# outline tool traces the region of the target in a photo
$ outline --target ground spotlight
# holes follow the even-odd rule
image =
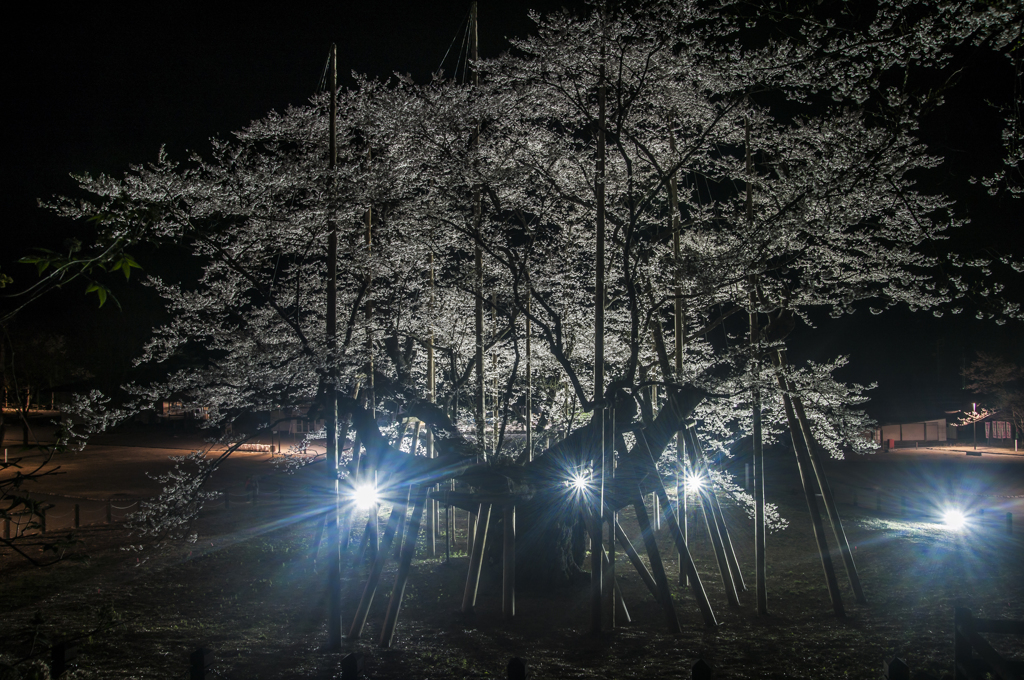
[[[958,531],[964,528],[966,524],[966,518],[963,512],[957,509],[947,509],[942,516],[942,521],[947,528],[953,531]]]
[[[565,482],[566,485],[576,493],[581,493],[585,491],[590,487],[591,481],[589,473],[585,471],[573,471]]]
[[[373,485],[367,484],[363,484],[355,488],[353,492],[353,499],[356,505],[361,508],[368,508],[379,502],[379,495]]]

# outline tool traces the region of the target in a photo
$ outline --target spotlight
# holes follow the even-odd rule
[[[353,499],[357,506],[363,508],[368,508],[379,502],[379,497],[377,491],[372,485],[366,484],[355,487],[353,494]]]
[[[962,511],[955,509],[949,509],[944,512],[942,518],[943,522],[947,528],[953,531],[958,531],[964,528],[966,524],[966,518]]]
[[[589,475],[583,472],[574,471],[565,483],[569,487],[574,491],[578,493],[584,492],[590,485],[590,480]]]

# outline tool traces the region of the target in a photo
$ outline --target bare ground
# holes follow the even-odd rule
[[[585,586],[554,593],[518,592],[516,619],[507,622],[501,615],[499,564],[486,569],[475,615],[459,613],[467,559],[458,551],[448,565],[442,557],[417,559],[406,593],[393,650],[376,645],[395,565],[390,561],[363,640],[348,642],[341,654],[320,651],[325,637],[324,570],[309,554],[317,527],[310,501],[299,498],[211,508],[201,522],[199,543],[131,553],[120,548],[132,540],[119,528],[93,527],[80,531],[83,542],[65,562],[43,570],[30,569],[6,557],[0,565],[0,653],[8,663],[40,654],[57,638],[80,637],[79,666],[85,676],[99,678],[187,678],[187,654],[199,644],[215,650],[218,677],[245,679],[338,678],[344,652],[366,653],[366,677],[378,680],[503,677],[510,656],[526,659],[531,678],[685,678],[698,656],[712,663],[719,678],[878,678],[884,660],[898,653],[916,673],[952,678],[952,608],[963,605],[983,617],[1024,619],[1024,543],[1020,526],[1009,536],[1001,522],[988,522],[958,535],[932,523],[845,505],[841,508],[870,604],[855,605],[847,582],[842,583],[847,620],[837,621],[830,604],[803,497],[784,468],[769,485],[769,495],[793,524],[768,538],[769,617],[758,618],[753,607],[752,525],[734,508],[726,508],[747,585],[740,608],[728,608],[708,540],[695,529],[691,547],[721,626],[706,630],[690,594],[677,583],[672,586],[684,634],[677,637],[667,633],[662,613],[620,552],[617,568],[633,621],[599,637],[589,634],[589,592]],[[1016,658],[1024,657],[1023,640],[989,635],[995,647]],[[678,571],[668,534],[662,530],[658,538],[671,575]],[[350,614],[363,577],[356,572],[348,585]],[[626,531],[636,536],[636,523],[625,513]]]

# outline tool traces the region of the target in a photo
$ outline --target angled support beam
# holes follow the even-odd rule
[[[401,558],[395,584],[392,591],[379,643],[381,647],[389,648],[392,644],[405,588],[407,583],[411,568],[411,563],[414,557],[423,513],[426,499],[426,489],[419,488],[415,492],[413,511],[405,533]],[[380,553],[386,553],[386,549]]]

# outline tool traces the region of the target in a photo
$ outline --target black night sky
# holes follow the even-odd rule
[[[36,207],[36,199],[76,192],[70,172],[122,174],[129,164],[153,161],[162,143],[177,160],[191,150],[204,153],[211,135],[225,136],[271,110],[304,103],[317,87],[331,41],[338,43],[340,72],[358,71],[381,78],[398,71],[423,82],[437,68],[469,12],[466,1],[447,1],[415,4],[339,3],[282,7],[166,4],[124,13],[111,7],[80,4],[67,9],[46,5],[25,6],[18,18],[8,17],[3,54],[7,100],[4,148],[0,269],[22,282],[33,276],[31,268],[14,262],[32,246],[56,247],[83,228],[60,221]],[[1019,328],[976,322],[969,312],[953,320],[900,311],[873,318],[863,311],[839,322],[820,317],[818,330],[795,339],[795,359],[825,359],[840,353],[852,354],[851,366],[841,378],[880,384],[868,411],[884,420],[969,401],[959,390],[958,368],[980,348],[991,348],[1024,360]],[[921,122],[926,141],[949,160],[930,180],[958,199],[961,210],[972,217],[973,227],[952,239],[965,254],[1024,252],[1019,205],[1004,197],[990,198],[967,178],[997,168],[1001,120],[985,101],[1006,102],[1012,94],[1013,79],[1008,63],[978,54],[964,54],[964,73],[948,94],[946,112]],[[110,366],[125,366],[154,317],[146,309],[146,293],[137,286],[122,287],[123,313],[110,305],[99,312],[76,288],[47,298],[35,322],[103,347]],[[527,9],[552,10],[564,3],[515,2],[480,3],[481,52],[488,57],[508,48],[505,37],[530,31]],[[160,265],[137,255],[146,271],[158,271]],[[452,67],[458,39],[445,66]],[[1007,282],[1020,293],[1020,282]]]

